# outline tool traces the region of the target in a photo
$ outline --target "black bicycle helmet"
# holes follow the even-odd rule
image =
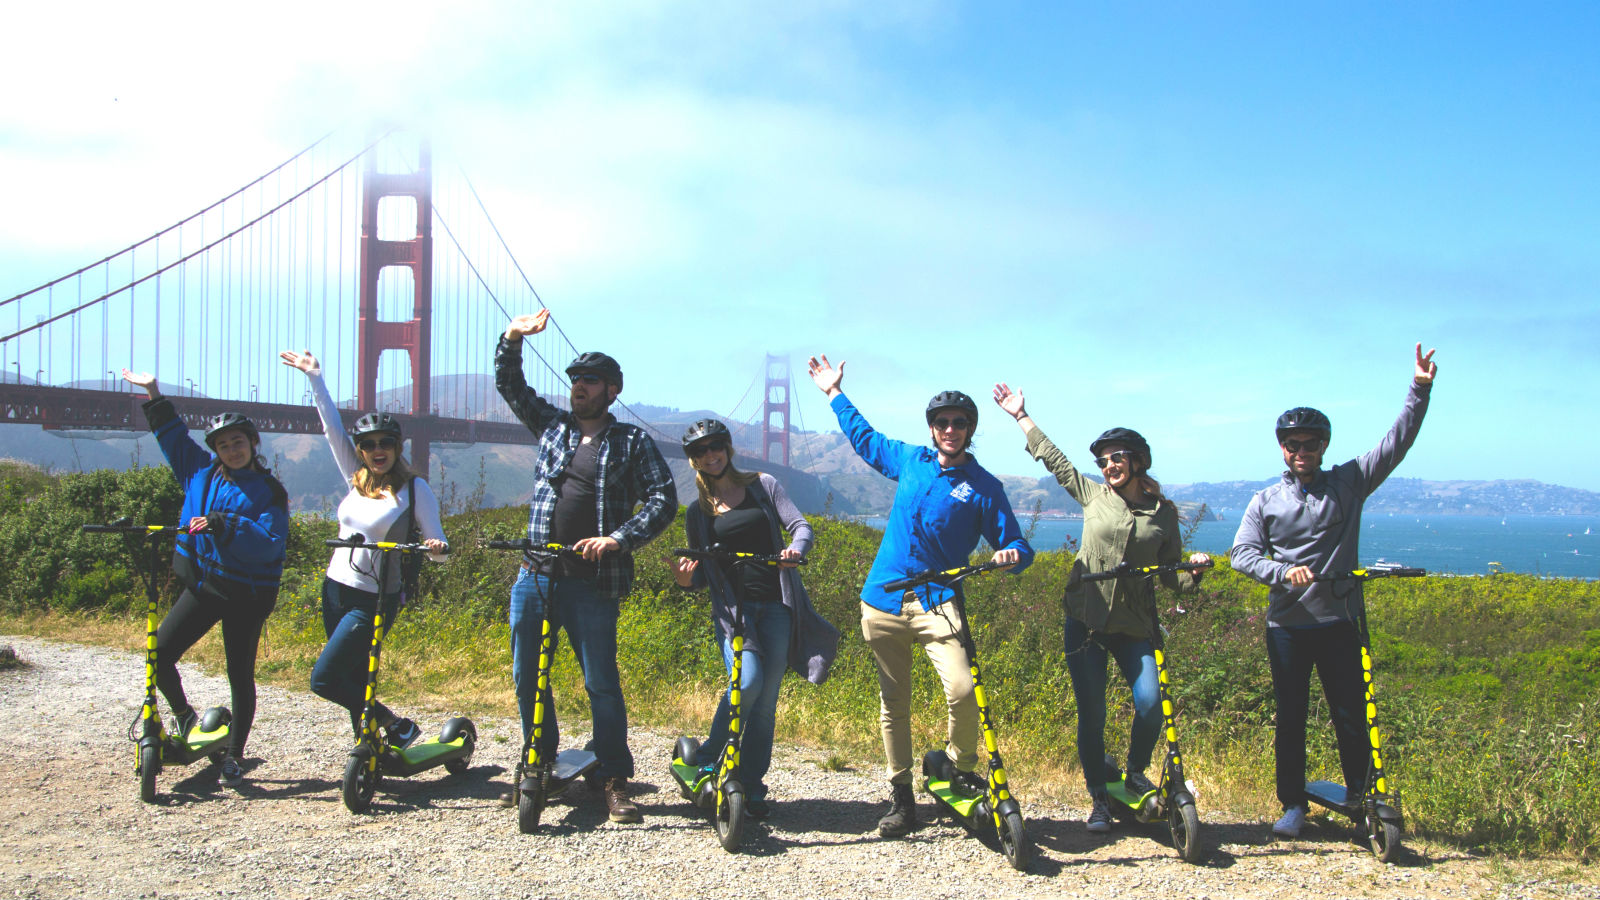
[[[590,351],[582,353],[573,360],[565,370],[568,377],[583,372],[590,372],[601,375],[605,380],[617,385],[620,392],[623,386],[623,375],[619,363],[613,358],[602,352]]]
[[[978,422],[978,408],[975,402],[965,393],[958,391],[942,391],[934,396],[928,403],[925,416],[927,424],[931,426],[938,411],[942,409],[957,409],[967,414],[970,420],[970,427],[968,431],[975,430]]]
[[[1114,427],[1103,432],[1090,446],[1091,455],[1098,458],[1102,447],[1114,443],[1120,443],[1134,451],[1148,470],[1152,465],[1152,455],[1148,442],[1137,432],[1131,429],[1120,427]]]
[[[1324,440],[1331,440],[1331,423],[1327,416],[1318,410],[1307,407],[1296,407],[1285,412],[1278,417],[1276,424],[1276,436],[1280,442],[1292,431],[1310,431],[1321,435]]]
[[[215,450],[215,440],[221,433],[231,429],[238,428],[244,431],[251,443],[259,443],[259,433],[256,427],[248,417],[235,412],[225,412],[212,417],[205,430],[204,439],[208,448]]]
[[[390,413],[382,412],[373,412],[364,415],[358,419],[351,431],[352,438],[358,439],[365,435],[375,433],[385,433],[392,434],[398,439],[403,437],[402,428],[397,418]]]
[[[720,421],[713,419],[703,419],[695,422],[688,427],[682,437],[682,446],[686,452],[693,443],[709,438],[721,438],[731,445],[731,434],[728,428]]]

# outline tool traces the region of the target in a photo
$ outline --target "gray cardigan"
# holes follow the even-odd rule
[[[793,624],[787,665],[812,683],[821,684],[827,679],[832,661],[836,655],[840,635],[837,629],[815,611],[796,568],[779,569],[782,602],[790,611]],[[783,546],[780,525],[793,537],[787,547],[805,555],[812,543],[812,529],[789,498],[779,482],[768,474],[758,472],[758,478],[746,488],[766,515],[774,547]],[[719,640],[726,640],[732,629],[734,596],[732,587],[718,566],[702,565],[696,569],[689,590],[711,589],[713,617]],[[685,532],[692,549],[703,550],[714,544],[711,519],[695,500],[687,507]],[[754,644],[746,646],[754,652],[760,652]]]

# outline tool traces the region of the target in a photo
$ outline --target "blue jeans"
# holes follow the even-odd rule
[[[1267,627],[1266,641],[1277,709],[1274,733],[1277,795],[1283,807],[1305,806],[1306,731],[1309,708],[1309,686],[1312,667],[1317,670],[1332,716],[1346,788],[1359,795],[1364,791],[1370,760],[1370,744],[1365,725],[1364,681],[1360,661],[1360,634],[1354,622],[1341,622],[1319,627]]]
[[[511,591],[510,610],[513,673],[525,742],[532,733],[534,707],[542,701],[545,710],[540,751],[547,758],[553,758],[560,742],[552,689],[538,698],[537,675],[542,617],[549,615],[553,639],[565,628],[583,674],[592,714],[592,748],[598,760],[597,776],[604,778],[633,776],[634,763],[627,741],[627,716],[617,663],[617,626],[621,601],[599,598],[593,578],[544,576],[521,570]]]
[[[323,585],[322,614],[327,641],[312,670],[310,686],[314,693],[346,708],[350,714],[353,728],[358,729],[365,702],[365,689],[375,614],[378,608],[378,595],[325,578]],[[401,597],[398,592],[384,598],[383,611],[386,629],[392,628]],[[374,702],[374,716],[379,725],[386,725],[394,716],[382,703]]]
[[[764,777],[770,766],[775,725],[775,711],[788,658],[792,621],[790,610],[779,600],[747,604],[744,608],[745,639],[741,663],[741,713],[740,776],[749,799],[765,799],[767,792]],[[711,724],[710,734],[693,763],[702,766],[715,764],[727,742],[732,714],[728,692],[724,692]],[[731,677],[733,654],[731,639],[721,642],[725,666]]]
[[[1140,774],[1149,766],[1162,721],[1159,705],[1159,686],[1152,645],[1149,639],[1124,635],[1091,632],[1084,623],[1069,616],[1065,626],[1065,653],[1078,713],[1078,753],[1090,793],[1103,790],[1108,779],[1105,764],[1104,730],[1107,712],[1106,697],[1109,659],[1114,658],[1132,693],[1135,710],[1127,759],[1127,772]]]

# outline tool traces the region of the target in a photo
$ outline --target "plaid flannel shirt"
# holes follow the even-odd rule
[[[597,563],[596,590],[603,599],[621,599],[630,592],[634,576],[633,552],[660,534],[676,516],[677,498],[674,478],[653,440],[639,427],[614,421],[600,435],[597,483],[598,517],[602,534],[618,541],[621,550],[604,555]],[[548,541],[557,494],[553,482],[564,473],[581,441],[581,432],[570,413],[546,401],[527,384],[522,370],[521,340],[506,340],[502,335],[495,352],[496,387],[511,409],[539,440],[535,486],[530,507],[528,538],[536,544]]]

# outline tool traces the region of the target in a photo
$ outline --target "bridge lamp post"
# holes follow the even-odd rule
[[[189,386],[192,396],[198,395],[197,384],[195,380],[191,378],[185,378]]]
[[[250,386],[251,402],[257,402],[257,386],[252,384]]]
[[[113,386],[113,390],[117,382],[117,373],[113,370],[107,370],[107,373],[109,381],[108,383]]]

